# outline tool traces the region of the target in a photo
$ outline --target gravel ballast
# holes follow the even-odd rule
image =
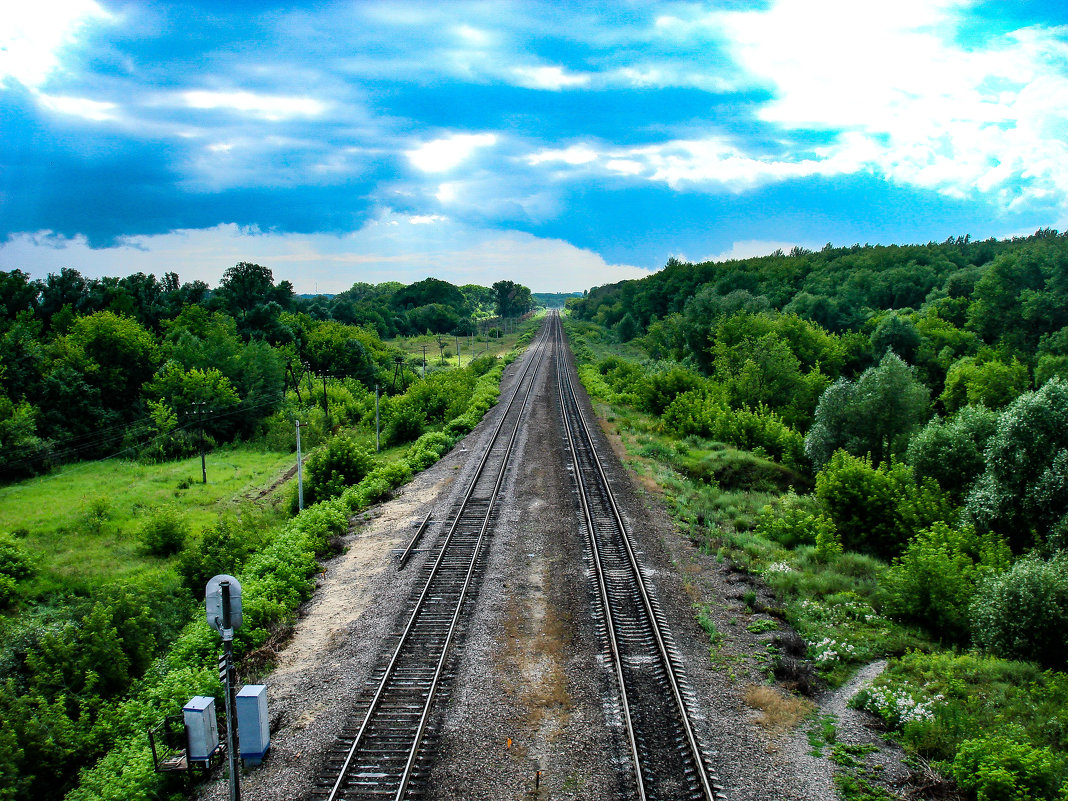
[[[427,799],[569,798],[596,801],[627,797],[627,766],[591,604],[582,534],[551,370],[544,370],[503,491],[501,512],[486,551],[482,587],[467,625],[455,683],[438,716],[434,763],[427,785]],[[242,792],[247,801],[306,798],[321,770],[323,757],[354,708],[383,652],[393,647],[407,601],[427,553],[418,554],[400,571],[391,553],[405,544],[428,511],[439,521],[462,492],[502,408],[498,405],[466,440],[384,503],[357,518],[344,540],[345,553],[327,562],[314,597],[303,608],[291,639],[279,653],[276,669],[266,678],[271,715],[271,749],[262,766],[243,771]],[[694,726],[728,800],[835,800],[829,760],[812,756],[804,732],[778,732],[761,725],[761,715],[742,700],[747,686],[767,682],[763,658],[773,633],[753,634],[745,628],[753,613],[742,603],[737,574],[713,556],[699,552],[666,514],[656,494],[640,487],[620,461],[609,440],[594,425],[606,470],[674,638],[694,700]],[[863,716],[846,709],[837,695],[826,702],[851,722],[842,737],[873,741]],[[714,650],[695,617],[695,603],[703,606],[723,637]],[[198,791],[201,798],[227,798],[224,769]],[[501,396],[510,390],[520,364],[507,369]],[[431,526],[426,545],[432,545],[441,526]],[[588,401],[582,400],[590,421],[594,419]]]

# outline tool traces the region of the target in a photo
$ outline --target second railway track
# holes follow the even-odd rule
[[[599,609],[607,661],[619,699],[620,717],[630,764],[634,799],[689,799],[709,801],[724,798],[700,746],[690,718],[691,697],[678,665],[679,659],[660,610],[637,559],[637,555],[576,394],[559,317],[550,317],[550,326],[555,344],[558,395],[586,534],[595,601]]]

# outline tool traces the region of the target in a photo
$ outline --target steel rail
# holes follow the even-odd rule
[[[623,719],[630,753],[634,766],[639,801],[645,801],[646,795],[641,768],[641,762],[630,710],[630,706],[614,622],[610,611],[611,606],[593,520],[588,500],[588,494],[578,461],[577,448],[566,411],[563,415],[565,433],[575,466],[574,474],[578,487],[581,506],[589,533],[597,584],[604,612],[609,644],[623,713]],[[554,345],[559,349],[556,356],[557,368],[557,385],[563,411],[565,389],[563,375],[566,368],[562,368],[560,352],[564,344],[558,320],[554,320]]]
[[[456,604],[456,608],[425,704],[417,735],[413,741],[396,799],[401,799],[407,787],[444,664],[470,584],[485,531],[488,525],[496,494],[508,466],[508,459],[539,368],[544,357],[546,336],[539,337],[536,364],[532,372],[531,367],[535,362],[534,353],[530,355],[485,450],[463,497],[418,599],[369,705],[359,729],[347,753],[326,801],[337,801],[355,757],[373,717],[380,705],[388,685],[400,661],[402,651],[412,634],[435,578],[438,574],[465,510],[486,467],[508,415],[525,384],[527,389],[519,416],[511,435],[480,534],[473,553],[462,590]]]
[[[684,697],[679,684],[677,669],[668,649],[625,524],[616,501],[584,415],[577,399],[567,361],[557,355],[558,385],[566,385],[567,395],[574,407],[581,430],[589,446],[589,451],[619,531],[650,627],[671,688],[672,694],[700,782],[700,788],[708,801],[715,801],[716,796],[707,772],[705,762],[692,727]],[[575,462],[575,471],[577,478],[580,472],[577,453],[574,448],[566,411],[564,412],[565,426]],[[582,495],[592,541],[596,541],[583,490]],[[611,611],[607,603],[607,595],[602,594],[606,619],[610,621]],[[556,317],[555,322],[558,337],[562,337],[562,326]],[[598,565],[599,581],[605,593],[602,568]],[[641,765],[635,761],[636,774],[641,774]],[[618,650],[613,643],[613,653],[618,661]],[[632,754],[636,754],[636,747],[632,742]],[[617,663],[617,672],[621,674],[622,668]],[[562,393],[561,404],[563,409],[565,399]],[[595,554],[600,552],[594,543]]]

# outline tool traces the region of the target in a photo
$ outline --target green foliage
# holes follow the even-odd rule
[[[178,510],[170,505],[153,510],[141,525],[140,532],[140,539],[147,552],[155,556],[165,557],[179,552],[184,545],[189,533],[188,522]]]
[[[982,359],[966,356],[957,361],[950,367],[945,380],[945,387],[940,399],[948,412],[953,412],[967,405],[982,405],[991,409],[999,409],[1027,391],[1030,385],[1030,378],[1027,367],[1014,358],[1007,364],[991,356]]]
[[[51,444],[37,435],[37,427],[38,409],[25,400],[16,403],[4,396],[0,395],[0,450],[5,456],[0,462],[0,479],[7,480],[31,476],[46,470],[51,456]],[[4,372],[0,365],[0,373]]]
[[[947,497],[931,479],[925,479],[917,482],[910,468],[903,463],[892,461],[886,465],[874,466],[868,457],[856,457],[838,450],[816,477],[816,494],[840,534],[844,548],[889,558],[900,554],[914,532],[950,518],[953,511]]]
[[[416,440],[422,433],[426,424],[426,418],[424,412],[409,402],[402,402],[397,404],[392,408],[389,423],[386,428],[385,439],[386,443],[391,446],[399,445]]]
[[[924,426],[909,442],[906,459],[919,479],[931,477],[956,500],[960,500],[974,481],[985,470],[984,448],[996,429],[997,414],[981,406],[966,406],[948,420],[936,417]]]
[[[822,540],[824,553],[834,549],[831,543],[837,541],[835,524],[817,508],[813,509],[811,503],[806,503],[794,493],[790,492],[782,498],[778,509],[768,505],[762,510],[757,526],[757,533],[767,537],[786,548],[793,549],[800,545],[815,545]]]
[[[225,517],[193,539],[181,553],[177,563],[177,569],[184,585],[194,594],[202,594],[208,580],[218,574],[238,575],[246,560],[262,544],[262,536],[256,529],[255,522],[249,519],[243,520],[232,517]]]
[[[996,429],[985,450],[986,469],[967,494],[964,512],[979,530],[993,530],[1008,538],[1015,552],[1019,553],[1042,542],[1051,531],[1057,535],[1055,547],[1064,547],[1068,542],[1059,537],[1068,522],[1068,496],[1062,491],[1068,481],[1068,382],[1054,377],[1038,390],[1024,394],[1002,411],[997,420]]]
[[[673,365],[664,369],[655,370],[648,373],[644,387],[642,402],[642,407],[655,415],[661,415],[675,398],[682,393],[699,388],[702,383],[701,377],[692,371],[678,365]]]
[[[916,377],[913,370],[894,353],[888,352],[876,367],[867,369],[855,383],[841,379],[825,390],[816,408],[814,424],[805,439],[805,452],[818,468],[826,464],[836,450],[842,449],[856,456],[870,454],[877,464],[904,452],[910,437],[926,418],[928,407],[928,391]]]
[[[406,452],[404,458],[413,470],[417,471],[425,469],[439,460],[454,444],[453,438],[443,432],[429,432],[419,437]]]
[[[305,494],[305,502],[309,504],[339,496],[345,487],[359,482],[374,466],[374,456],[352,437],[340,435],[330,440],[326,446],[314,452],[308,459],[306,465]]]
[[[33,576],[36,571],[35,563],[24,547],[11,535],[0,533],[0,607],[9,606],[18,596],[18,582]]]
[[[1066,773],[1064,758],[1054,754],[1047,748],[1037,748],[1010,736],[995,734],[967,740],[960,745],[952,765],[953,775],[961,789],[974,795],[980,801],[1054,801],[1060,799]]]
[[[772,412],[764,408],[732,410],[726,401],[723,389],[713,384],[708,384],[701,389],[683,392],[670,403],[662,416],[661,425],[664,431],[683,437],[692,435],[719,441],[765,454],[788,466],[799,467],[803,459],[803,441],[801,435],[786,425]]]
[[[1001,657],[1030,660],[1054,668],[1063,669],[1068,661],[1068,553],[1062,552],[1048,561],[1031,554],[1019,560],[1007,571],[987,576],[978,586],[971,608],[972,623],[975,641],[978,646]]]
[[[1008,569],[1011,557],[1007,545],[994,534],[977,535],[971,527],[955,528],[937,521],[933,526],[918,533],[911,541],[886,575],[884,586],[887,598],[884,606],[888,613],[925,628],[936,637],[958,643],[967,643],[970,632],[969,608],[977,585],[986,575]]]

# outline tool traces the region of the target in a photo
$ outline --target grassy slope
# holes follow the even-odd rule
[[[251,446],[222,447],[207,456],[208,484],[202,484],[200,457],[157,465],[115,460],[65,465],[46,475],[0,488],[0,531],[26,531],[22,542],[38,559],[38,576],[26,590],[30,597],[61,588],[80,589],[158,569],[160,559],[142,554],[138,534],[143,519],[154,509],[171,505],[184,514],[194,532],[208,526],[223,511],[235,509],[242,498],[253,496],[277,480],[296,462],[293,454],[266,453]]]

